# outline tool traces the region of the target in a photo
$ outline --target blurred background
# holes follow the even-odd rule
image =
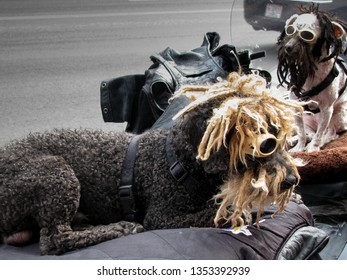
[[[123,130],[126,124],[104,123],[102,118],[99,98],[100,94],[99,87],[102,80],[130,74],[142,74],[151,64],[149,57],[169,46],[180,51],[190,50],[201,45],[204,33],[216,30],[221,36],[221,44],[234,44],[238,51],[247,49],[253,52],[265,50],[267,54],[265,58],[253,61],[253,66],[273,72],[276,67],[276,41],[280,31],[255,30],[244,18],[244,0],[215,0],[211,1],[197,0],[61,0],[0,0],[0,146],[12,139],[23,136],[30,132],[49,130],[53,128],[98,128],[106,130]],[[279,15],[272,14],[273,19]],[[249,4],[254,6],[252,0]]]

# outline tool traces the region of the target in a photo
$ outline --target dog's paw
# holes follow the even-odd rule
[[[133,223],[133,224],[129,229],[131,233],[131,234],[135,234],[140,233],[145,231],[144,227],[140,224],[137,223]]]
[[[144,232],[145,230],[143,226],[141,224],[133,222],[123,221],[121,221],[117,223],[117,224],[122,227],[124,231],[130,234],[134,234]]]
[[[303,152],[305,149],[305,145],[304,143],[299,141],[300,142],[297,142],[295,146],[289,149],[289,152],[292,153],[299,152]]]
[[[306,147],[305,151],[310,153],[311,152],[315,152],[320,150],[320,149],[319,145],[317,145],[311,141]]]
[[[298,145],[295,146],[287,151],[290,153],[292,153],[301,152],[305,150],[305,147],[302,147]]]

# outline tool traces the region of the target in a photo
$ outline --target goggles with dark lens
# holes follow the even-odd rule
[[[302,29],[298,30],[296,26],[292,25],[289,25],[285,27],[285,33],[289,36],[291,36],[297,33],[300,39],[301,38],[303,41],[308,42],[312,42],[316,39],[317,35],[316,33],[309,29]]]
[[[255,144],[251,143],[250,138],[248,140],[246,144],[246,149],[245,153],[256,157],[266,157],[274,153],[277,149],[280,144],[281,140],[280,140],[273,135],[271,134],[260,134],[256,139]]]

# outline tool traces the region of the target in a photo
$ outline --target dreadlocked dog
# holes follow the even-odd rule
[[[134,136],[127,133],[108,133],[100,131],[76,130],[58,130],[41,134],[32,134],[21,140],[11,143],[0,149],[0,233],[6,243],[18,245],[28,242],[35,231],[40,233],[40,249],[42,254],[60,254],[73,249],[86,246],[121,236],[142,231],[142,225],[146,230],[185,227],[238,226],[252,222],[251,210],[258,209],[256,219],[257,223],[266,205],[270,203],[279,204],[277,214],[284,209],[299,181],[296,161],[286,151],[287,139],[291,137],[296,113],[302,111],[301,105],[293,101],[283,101],[271,95],[262,77],[255,75],[242,76],[233,72],[226,80],[207,86],[185,88],[175,96],[185,95],[192,99],[191,103],[175,116],[176,123],[170,130],[150,130],[139,136],[133,167],[133,183],[124,189],[121,183],[122,166],[128,147],[133,145]],[[132,215],[128,215],[127,206],[122,199],[124,190],[129,190],[127,199],[133,200]],[[171,165],[168,154],[175,158],[175,163]]]
[[[319,10],[317,6],[313,5],[307,7],[303,6],[299,7],[299,14],[292,15],[287,21],[284,29],[278,40],[278,67],[277,72],[280,85],[286,85],[290,89],[292,98],[307,102],[305,109],[308,113],[302,118],[297,119],[298,128],[297,135],[298,141],[291,151],[317,151],[325,144],[337,138],[339,133],[347,130],[347,95],[345,91],[347,83],[347,68],[341,54],[346,54],[346,37],[347,23],[331,14]]]
[[[290,157],[286,151],[287,139],[291,136],[294,124],[294,117],[298,112],[302,112],[302,108],[296,103],[281,100],[271,96],[265,88],[264,79],[254,75],[239,77],[237,73],[231,73],[227,82],[221,83],[211,87],[194,87],[186,88],[181,92],[198,92],[199,96],[203,95],[180,112],[175,118],[201,106],[207,102],[216,99],[224,100],[219,107],[214,109],[199,146],[197,159],[204,161],[208,160],[213,152],[224,148],[228,150],[229,160],[229,178],[222,186],[220,192],[214,197],[220,206],[214,219],[216,226],[220,221],[229,222],[235,226],[244,224],[244,216],[249,223],[250,211],[255,207],[259,207],[257,221],[266,204],[274,202],[280,205],[278,212],[282,211],[292,194],[293,188],[291,187],[283,191],[283,183],[292,186],[298,184],[299,176],[295,166],[303,164]]]

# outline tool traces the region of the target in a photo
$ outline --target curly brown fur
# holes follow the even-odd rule
[[[117,237],[141,231],[140,223],[148,230],[154,229],[188,227],[207,227],[230,222],[235,226],[249,221],[249,211],[254,207],[260,207],[259,217],[266,201],[279,203],[281,211],[299,178],[295,164],[283,148],[292,123],[293,111],[297,110],[295,103],[288,103],[286,109],[283,102],[267,95],[257,81],[256,76],[244,77],[232,74],[227,81],[208,87],[211,94],[202,94],[204,101],[193,103],[184,111],[171,130],[152,130],[144,133],[141,137],[135,162],[133,190],[137,208],[136,222],[122,221],[123,217],[118,191],[123,160],[132,135],[125,133],[108,133],[100,131],[78,130],[56,130],[50,133],[32,134],[21,140],[12,143],[0,149],[0,235],[14,241],[19,235],[24,242],[29,238],[28,231],[40,229],[40,247],[42,254],[60,254],[73,249],[86,246]],[[281,136],[281,146],[270,156],[258,159],[252,155],[242,155],[242,140],[266,129]],[[173,147],[176,157],[194,177],[199,179],[201,192],[206,194],[205,200],[200,200],[200,193],[192,193],[174,179],[169,172],[165,151],[167,136]],[[205,140],[217,115],[222,117],[221,134],[212,132],[209,141]],[[90,226],[76,224],[81,213]],[[215,199],[218,203],[212,207],[208,201]],[[239,115],[238,121],[233,121],[234,115]],[[230,108],[231,100],[237,100]],[[280,113],[283,108],[288,115]],[[222,116],[225,109],[229,113]],[[241,144],[235,144],[237,138]],[[253,112],[249,117],[248,111]]]

